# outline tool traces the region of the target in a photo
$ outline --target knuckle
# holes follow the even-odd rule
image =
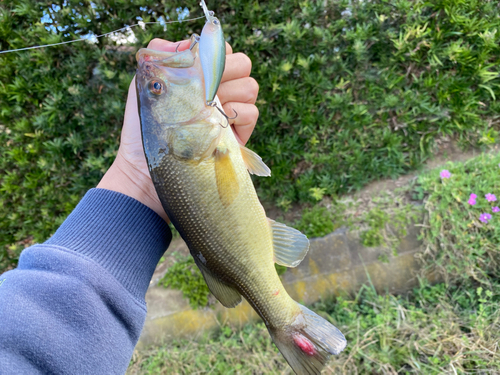
[[[251,96],[250,100],[254,101],[257,98],[259,90],[259,85],[257,81],[252,77],[249,77],[249,92]]]
[[[259,116],[259,109],[254,105],[252,105],[249,114],[252,120],[252,123],[256,123],[257,120]]]
[[[248,74],[249,76],[252,66],[252,61],[246,54],[239,52],[234,55],[238,55],[239,60],[240,58],[240,63],[248,72],[247,76]]]

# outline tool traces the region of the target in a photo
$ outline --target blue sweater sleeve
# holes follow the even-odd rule
[[[156,213],[136,200],[119,193],[102,189],[91,189],[54,235],[44,244],[35,245],[23,251],[16,269],[7,272],[0,276],[0,374],[123,374],[126,370],[144,323],[146,312],[144,297],[156,265],[171,241],[171,233],[166,223]]]

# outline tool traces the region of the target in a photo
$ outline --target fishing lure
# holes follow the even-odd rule
[[[226,47],[222,27],[220,21],[214,16],[214,12],[208,10],[204,0],[201,0],[200,4],[202,7],[207,20],[200,37],[199,44],[199,52],[205,84],[205,94],[206,104],[210,106],[216,106],[215,97],[221,81],[225,66]]]

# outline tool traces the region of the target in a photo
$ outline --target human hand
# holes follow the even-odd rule
[[[168,217],[163,209],[151,180],[144,153],[142,143],[135,84],[135,77],[131,83],[129,89],[121,138],[118,154],[113,164],[96,187],[119,192],[134,198],[152,209],[168,222]],[[259,88],[257,82],[249,76],[251,69],[251,60],[241,52],[233,54],[231,46],[226,43],[226,61],[225,70],[217,94],[226,113],[232,118],[234,109],[238,114],[237,118],[229,120],[237,138],[243,145],[247,142],[255,126],[259,113],[255,103]],[[154,50],[172,52],[176,50],[181,51],[189,48],[189,40],[176,43],[154,38],[147,47]]]

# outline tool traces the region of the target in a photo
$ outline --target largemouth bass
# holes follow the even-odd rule
[[[142,49],[137,53],[138,67],[136,77],[137,93],[144,149],[151,176],[161,202],[168,216],[186,243],[211,292],[226,307],[236,307],[244,297],[264,321],[274,342],[290,365],[297,374],[319,374],[331,354],[341,353],[347,341],[339,330],[324,319],[292,299],[285,290],[275,270],[274,262],[289,266],[297,266],[308,252],[309,240],[299,231],[268,219],[255,191],[249,172],[261,176],[270,175],[270,171],[258,155],[239,144],[226,119],[216,108],[206,105],[203,72],[200,61],[198,46],[193,37],[191,48],[181,52],[164,52]]]

